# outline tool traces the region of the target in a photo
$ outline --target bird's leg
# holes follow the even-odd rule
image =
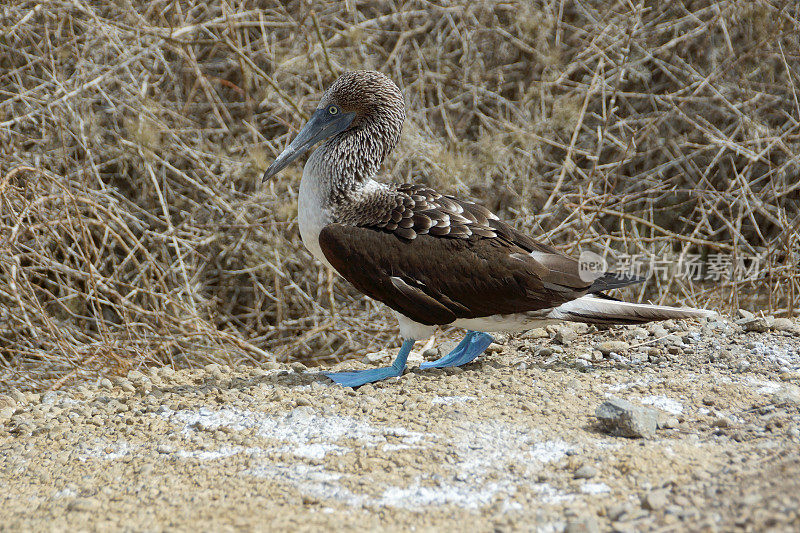
[[[437,368],[460,366],[470,362],[476,358],[493,342],[493,338],[489,335],[485,333],[472,331],[468,331],[464,339],[448,354],[435,361],[422,363],[419,367],[423,369],[436,367]]]
[[[344,386],[355,387],[389,378],[389,377],[400,376],[405,368],[407,358],[415,342],[413,339],[406,339],[403,343],[399,352],[394,361],[390,367],[378,368],[359,371],[328,373],[324,374],[337,383]]]

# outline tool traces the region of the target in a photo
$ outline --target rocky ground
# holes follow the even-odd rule
[[[556,531],[799,530],[800,522],[800,328],[796,322],[747,316],[734,320],[666,323],[599,331],[579,326],[541,329],[491,345],[489,353],[462,369],[418,371],[416,364],[434,350],[412,357],[411,369],[402,377],[352,390],[332,385],[316,369],[271,363],[262,368],[230,368],[213,365],[198,370],[142,369],[122,378],[40,395],[7,390],[0,398],[0,530],[176,530],[221,531],[239,529],[313,530],[354,528],[374,530]],[[364,368],[389,361],[388,353],[338,365],[342,368]],[[439,338],[443,350],[458,339]]]

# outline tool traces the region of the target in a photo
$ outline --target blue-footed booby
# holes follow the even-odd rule
[[[311,118],[265,172],[264,182],[320,142],[305,164],[299,190],[298,215],[300,233],[305,246],[320,261],[329,266],[366,295],[389,306],[396,314],[404,343],[391,367],[325,374],[339,384],[354,387],[402,374],[414,342],[429,338],[437,326],[455,326],[469,331],[452,352],[435,361],[421,364],[421,368],[460,366],[477,358],[493,340],[486,332],[521,331],[561,320],[597,324],[634,324],[657,320],[709,316],[710,311],[623,302],[604,295],[603,291],[636,283],[642,279],[602,271],[591,277],[584,274],[579,261],[510,227],[489,210],[472,202],[445,195],[421,184],[388,184],[376,181],[382,162],[398,142],[406,113],[402,91],[384,74],[372,71],[355,71],[342,74],[325,92]]]

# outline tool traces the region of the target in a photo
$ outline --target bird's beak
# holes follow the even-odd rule
[[[302,155],[317,143],[347,129],[356,117],[355,113],[346,113],[340,112],[334,115],[326,109],[317,109],[295,138],[266,170],[261,181],[265,182]]]

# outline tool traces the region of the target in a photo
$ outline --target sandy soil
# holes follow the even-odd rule
[[[490,347],[491,352],[463,369],[418,371],[419,354],[406,375],[354,391],[336,386],[302,364],[233,369],[214,365],[199,370],[143,369],[120,379],[40,395],[10,391],[0,397],[0,530],[300,530],[359,528],[373,530],[552,531],[799,530],[800,524],[800,326],[788,321],[746,320],[672,323],[598,331],[567,327],[536,330]],[[653,439],[632,439],[606,434],[594,417],[596,407],[611,396],[660,409],[658,432]],[[346,362],[340,368],[367,368],[366,362]],[[439,342],[443,350],[456,338]],[[368,358],[380,365],[380,354]]]

